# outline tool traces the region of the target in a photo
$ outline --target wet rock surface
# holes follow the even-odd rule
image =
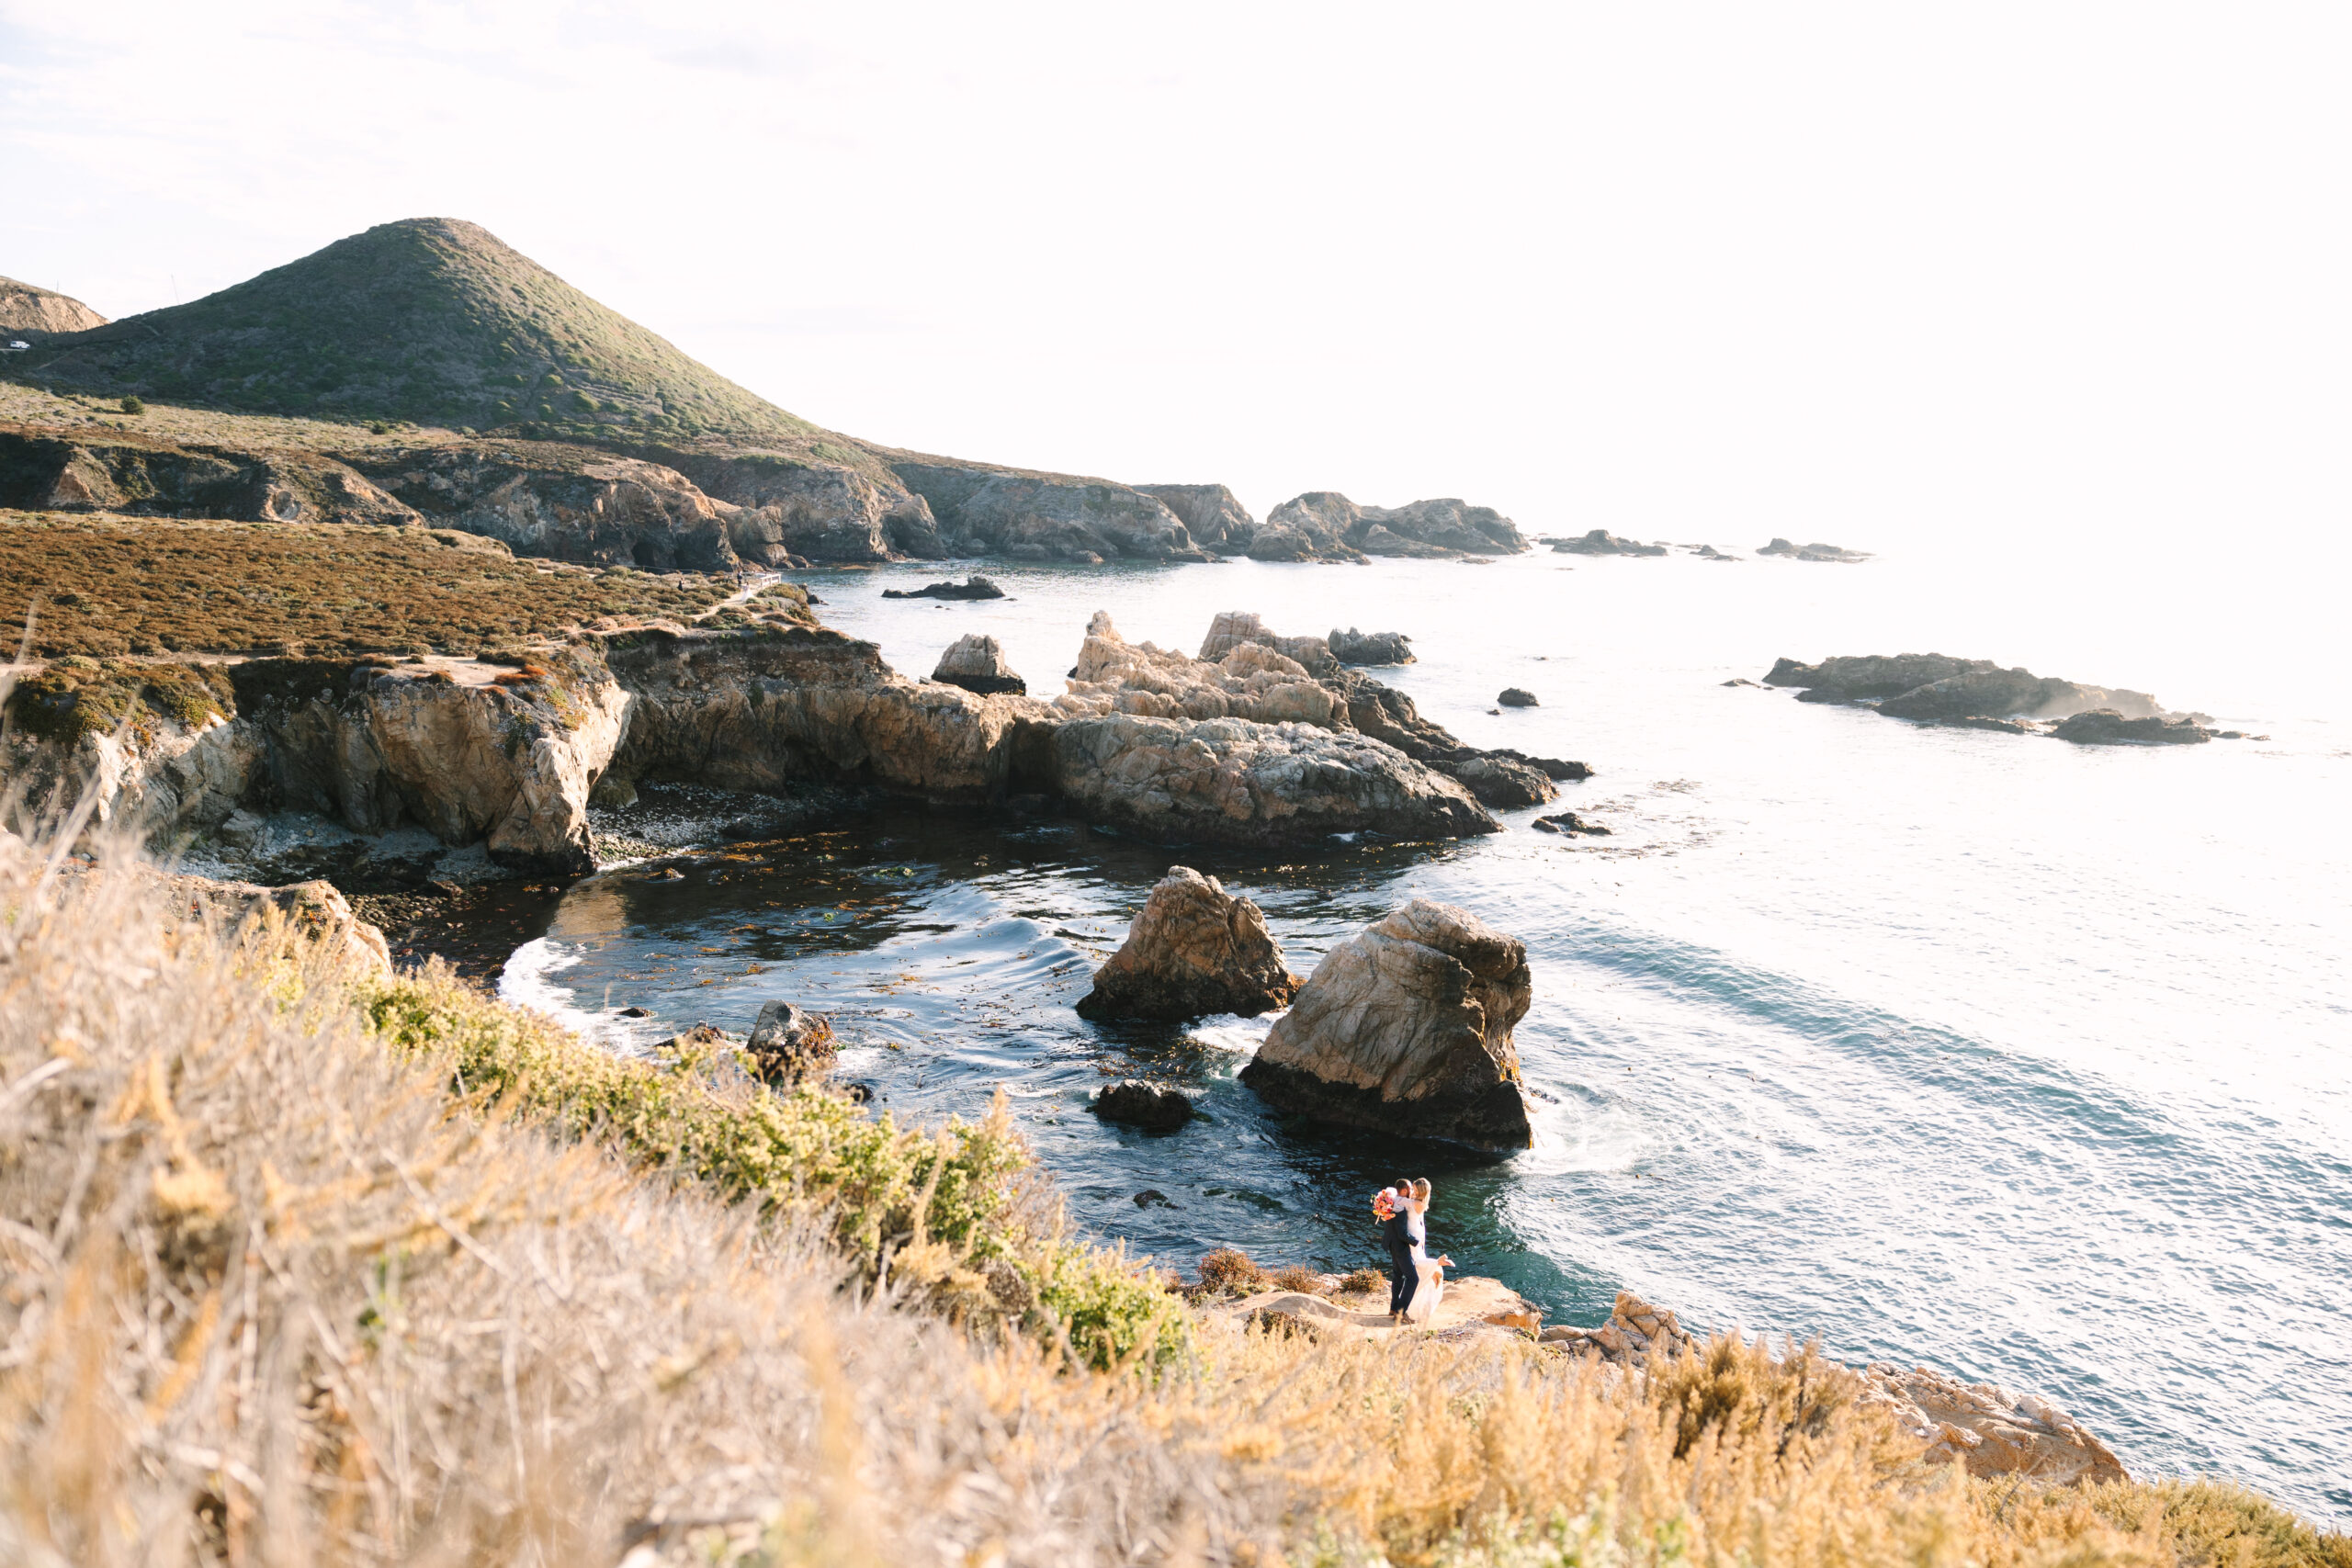
[[[1150,1131],[1172,1131],[1184,1125],[1196,1114],[1191,1098],[1179,1089],[1164,1088],[1141,1080],[1130,1079],[1105,1086],[1097,1095],[1090,1107],[1099,1118]]]
[[[1326,640],[1331,657],[1342,664],[1360,666],[1402,665],[1415,662],[1408,637],[1397,632],[1363,633],[1351,626],[1344,630],[1334,628]]]
[[[930,678],[981,694],[1026,694],[1028,685],[1006,662],[1001,647],[995,637],[979,634],[967,634],[944,651]]]
[[[1092,988],[1076,1006],[1080,1016],[1097,1020],[1129,1018],[1176,1021],[1227,1013],[1249,1017],[1288,1005],[1301,983],[1286,964],[1254,902],[1227,893],[1216,879],[1177,865],[1154,887],[1119,950],[1095,975]]]
[[[1411,1136],[1444,1138],[1498,1150],[1529,1147],[1532,1133],[1511,1031],[1532,1004],[1532,982],[1523,945],[1460,908],[1418,897],[1329,951],[1239,1077],[1274,1107],[1320,1121]]]
[[[1582,817],[1572,810],[1536,819],[1532,826],[1539,830],[1566,835],[1610,836],[1612,831],[1609,827]]]
[[[2074,714],[2058,724],[2052,733],[2058,739],[2081,745],[2162,745],[2203,744],[2213,739],[2212,733],[2189,716],[2129,717],[2109,708]]]
[[[808,1013],[788,1000],[774,999],[763,1004],[755,1018],[746,1046],[757,1077],[773,1086],[788,1087],[822,1076],[837,1058],[837,1044],[830,1022]]]
[[[971,601],[999,599],[1006,596],[1001,587],[991,580],[978,574],[971,574],[959,583],[952,580],[930,584],[921,589],[909,591],[884,589],[882,598],[910,599],[927,598],[950,601]]]

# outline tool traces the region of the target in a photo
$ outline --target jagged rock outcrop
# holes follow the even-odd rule
[[[1255,903],[1226,892],[1217,881],[1188,867],[1175,865],[1154,887],[1119,950],[1094,976],[1092,987],[1075,1008],[1080,1016],[1099,1020],[1131,1018],[1170,1021],[1227,1013],[1250,1017],[1288,1005],[1301,981],[1290,972]]]
[[[1146,484],[1134,488],[1162,502],[1184,525],[1195,542],[1207,549],[1246,550],[1258,529],[1258,523],[1228,488],[1221,484]]]
[[[1885,1409],[1902,1428],[1927,1444],[1926,1457],[1930,1462],[1962,1463],[1972,1476],[2024,1475],[2045,1486],[2081,1486],[2131,1479],[2114,1453],[2077,1421],[2044,1399],[1982,1382],[1969,1384],[1924,1368],[1905,1369],[1890,1363],[1871,1363],[1864,1373],[1865,1386],[1859,1404]]]
[[[726,519],[729,540],[738,556],[750,564],[780,568],[798,559],[823,562],[878,562],[907,558],[944,558],[947,553],[927,502],[908,491],[886,469],[872,471],[774,452],[739,451],[721,453],[662,453],[658,458],[688,479],[714,501],[742,509]]]
[[[2144,716],[2130,717],[2110,708],[2076,713],[2062,721],[2052,733],[2057,738],[2075,744],[2135,745],[2203,744],[2212,739],[2212,733],[2190,716]]]
[[[1505,555],[1525,550],[1529,545],[1513,523],[1492,508],[1470,505],[1453,498],[1421,500],[1398,507],[1360,506],[1340,492],[1316,491],[1298,495],[1274,508],[1250,545],[1250,554],[1260,560],[1361,560],[1369,556],[1453,558]]]
[[[1811,666],[1782,657],[1763,678],[1765,685],[1799,688],[1826,694],[1816,700],[1847,702],[1889,699],[1930,683],[1962,675],[1999,672],[1991,660],[1961,659],[1936,653],[1919,655],[1908,653],[1897,656],[1838,656]]]
[[[979,634],[966,634],[944,651],[930,678],[984,695],[1006,694],[1020,695],[1027,694],[1027,683],[1006,663],[1001,645],[995,637]]]
[[[1066,696],[1055,700],[1057,710],[1073,716],[1114,713],[1190,720],[1233,717],[1268,724],[1303,723],[1326,728],[1344,728],[1341,701],[1296,660],[1261,642],[1226,639],[1221,656],[1196,660],[1150,643],[1128,644],[1117,632],[1107,613],[1099,612],[1091,619]],[[1221,645],[1215,631],[1205,647]],[[1233,617],[1219,615],[1220,627]]]
[[[107,319],[78,300],[48,289],[0,276],[0,332],[21,333],[64,333],[87,330],[107,324]]]
[[[745,1046],[757,1077],[775,1087],[789,1087],[823,1075],[834,1064],[839,1049],[830,1023],[786,1000],[773,999],[761,1006]]]
[[[1511,1031],[1530,1008],[1532,985],[1523,945],[1458,908],[1417,898],[1329,951],[1239,1077],[1277,1108],[1327,1122],[1400,1134],[1445,1138],[1495,1149],[1527,1148],[1532,1135]]]
[[[1654,1357],[1664,1362],[1698,1347],[1697,1338],[1680,1327],[1674,1312],[1655,1306],[1630,1292],[1618,1292],[1610,1320],[1595,1330],[1561,1325],[1542,1329],[1538,1343],[1557,1347],[1566,1353],[1591,1353],[1605,1360],[1631,1368],[1645,1366]]]
[[[12,737],[11,773],[27,787],[22,808],[31,814],[65,810],[95,789],[94,820],[122,825],[164,840],[220,827],[237,809],[317,811],[357,833],[381,833],[413,824],[452,846],[481,842],[495,860],[525,869],[568,874],[591,867],[586,810],[589,791],[614,754],[627,706],[626,696],[594,660],[553,657],[534,673],[454,661],[396,665],[368,661],[254,660],[231,668],[234,714],[214,713],[185,725],[158,715],[120,732],[84,736],[69,744]]]
[[[926,501],[950,549],[958,554],[994,554],[1015,559],[1098,562],[1108,559],[1199,560],[1209,558],[1173,512],[1157,498],[1120,484],[1063,476],[1027,473],[930,460],[901,459],[889,464],[901,481]]]
[[[1052,731],[1053,781],[1058,793],[1091,820],[1148,840],[1259,847],[1317,842],[1335,833],[1368,831],[1404,840],[1463,837],[1496,831],[1498,826],[1460,784],[1360,735],[1295,723],[1269,724],[1226,718],[1196,722],[1120,714],[1065,720]]]
[[[40,511],[81,511],[254,522],[406,525],[420,522],[419,514],[353,468],[332,458],[311,453],[248,450],[220,446],[186,446],[124,436],[102,441],[32,431],[0,430],[0,506]]]
[[[1276,506],[1252,538],[1248,552],[1252,558],[1266,561],[1290,561],[1310,559],[1362,560],[1365,556],[1348,542],[1349,536],[1363,529],[1363,512],[1347,497],[1337,492],[1305,492]]]
[[[1554,552],[1595,556],[1659,557],[1669,553],[1664,545],[1646,544],[1620,537],[1602,528],[1594,528],[1585,535],[1572,539],[1555,539],[1550,542]]]
[[[885,589],[880,596],[887,599],[906,599],[927,598],[948,601],[976,601],[1000,599],[1007,597],[1002,589],[990,579],[976,573],[968,575],[961,583],[952,580],[929,584],[919,590],[907,591]]]
[[[1310,636],[1287,637],[1272,631],[1256,612],[1217,612],[1196,657],[1203,661],[1220,661],[1238,648],[1250,644],[1270,649],[1298,663],[1306,672],[1319,677],[1336,673],[1338,662],[1325,639]]]
[[[1783,537],[1777,536],[1756,553],[1764,557],[1778,557],[1807,561],[1854,563],[1869,559],[1869,553],[1849,550],[1838,546],[1819,543],[1799,546]]]
[[[487,443],[351,453],[351,462],[384,490],[435,524],[502,540],[519,554],[597,565],[627,565],[651,570],[728,570],[741,565],[729,530],[741,509],[714,501],[683,474],[661,464],[542,441]]]
[[[1417,661],[1410,649],[1410,638],[1398,632],[1363,633],[1351,626],[1344,630],[1334,628],[1326,640],[1330,656],[1342,664],[1361,666],[1403,665]]]
[[[1974,672],[1937,680],[1880,702],[1877,711],[1887,716],[1930,723],[1973,717],[2060,717],[2096,709],[2109,709],[2126,718],[2154,718],[2164,712],[2148,694],[2083,685],[2064,679],[2036,676],[2021,668]]]
[[[1191,1098],[1180,1090],[1156,1086],[1142,1080],[1127,1079],[1103,1087],[1089,1107],[1101,1120],[1136,1126],[1149,1131],[1170,1131],[1183,1126],[1196,1112]]]
[[[876,646],[825,628],[792,627],[745,631],[629,632],[604,638],[605,659],[631,700],[627,734],[614,759],[614,773],[626,779],[696,783],[727,789],[769,791],[797,782],[870,784],[933,800],[982,801],[1003,795],[1014,764],[1016,737],[1024,725],[1046,727],[1050,713],[1031,698],[979,695],[945,683],[910,682],[884,663]]]

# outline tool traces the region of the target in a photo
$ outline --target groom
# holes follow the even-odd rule
[[[1392,1211],[1380,1228],[1389,1257],[1389,1273],[1391,1284],[1390,1314],[1394,1322],[1402,1323],[1419,1288],[1419,1271],[1412,1258],[1409,1226],[1413,1183],[1402,1179],[1394,1183],[1387,1195],[1392,1198]]]

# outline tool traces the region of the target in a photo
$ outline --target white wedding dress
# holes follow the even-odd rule
[[[1442,1265],[1428,1257],[1426,1244],[1425,1209],[1418,1206],[1409,1213],[1407,1230],[1411,1265],[1418,1270],[1419,1284],[1405,1315],[1408,1323],[1426,1325],[1432,1320],[1444,1289]]]

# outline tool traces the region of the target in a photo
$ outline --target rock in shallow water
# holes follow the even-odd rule
[[[1026,682],[1010,669],[997,638],[980,634],[967,634],[944,651],[930,679],[957,686],[979,694],[1026,694]]]
[[[1128,1079],[1106,1087],[1099,1092],[1091,1107],[1099,1118],[1153,1131],[1167,1131],[1181,1127],[1191,1120],[1195,1111],[1190,1098],[1179,1090],[1160,1088],[1140,1080]]]
[[[1419,897],[1329,951],[1239,1077],[1272,1105],[1322,1121],[1407,1135],[1446,1138],[1494,1149],[1527,1148],[1532,1137],[1511,1032],[1532,1003],[1532,981],[1523,945],[1461,908]]]
[[[944,600],[980,600],[1002,598],[1006,596],[1001,587],[985,576],[971,574],[961,584],[953,581],[933,583],[915,591],[885,590],[881,596],[887,599],[932,598]]]
[[[1131,1018],[1172,1021],[1225,1013],[1251,1017],[1288,1004],[1299,986],[1253,902],[1227,893],[1216,881],[1185,866],[1176,866],[1155,886],[1122,947],[1096,975],[1091,991],[1076,1005],[1080,1016],[1094,1019]]]
[[[2060,723],[2052,732],[2058,739],[2085,745],[2202,744],[2212,739],[2211,733],[2188,716],[2128,717],[2109,708],[2074,714]]]
[[[774,1086],[787,1087],[827,1071],[837,1057],[837,1043],[830,1023],[785,1000],[775,999],[763,1004],[756,1017],[747,1045],[758,1077]]]
[[[1343,630],[1334,628],[1327,639],[1331,656],[1343,664],[1367,666],[1399,665],[1416,662],[1410,648],[1410,638],[1398,632],[1363,633],[1352,626]]]
[[[1522,688],[1505,688],[1497,700],[1499,705],[1506,707],[1531,707],[1540,705],[1539,698]]]

